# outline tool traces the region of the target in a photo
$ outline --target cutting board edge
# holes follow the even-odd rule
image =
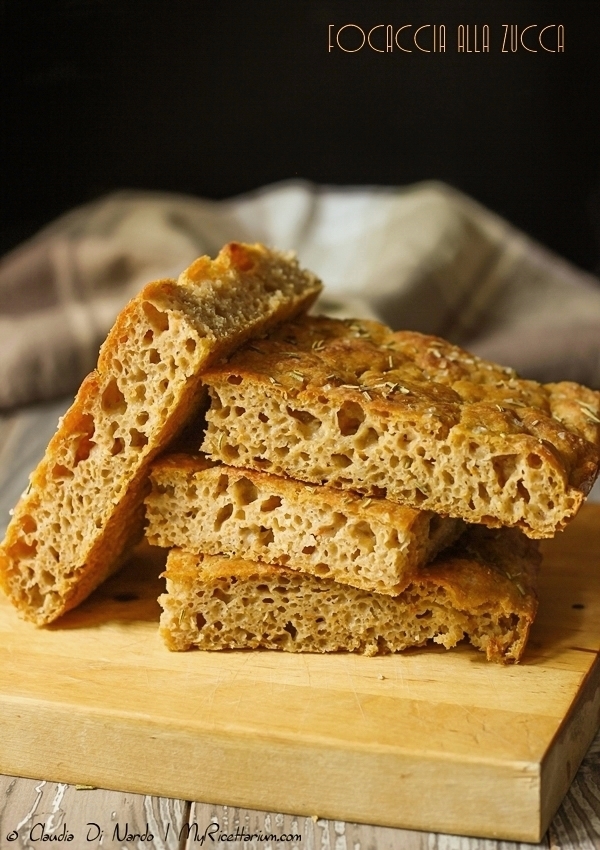
[[[589,669],[568,713],[550,744],[541,764],[541,815],[540,836],[544,835],[569,788],[586,753],[600,727],[600,655],[597,655],[595,662]]]
[[[444,768],[436,758],[400,757],[396,754],[346,750],[317,743],[308,748],[305,741],[271,741],[267,750],[264,742],[215,729],[191,740],[185,731],[161,733],[155,724],[142,723],[136,718],[66,717],[60,706],[40,714],[39,706],[4,703],[5,717],[0,733],[0,772],[38,779],[42,774],[47,780],[211,803],[386,826],[529,842],[537,840],[540,820],[540,765],[489,765],[448,762]],[[40,742],[51,757],[40,764]],[[260,767],[261,781],[256,782],[256,768]],[[107,733],[112,739],[110,747],[106,746]]]

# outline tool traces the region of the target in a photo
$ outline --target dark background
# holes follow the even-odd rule
[[[0,250],[5,251],[61,212],[116,188],[129,187],[179,191],[218,199],[285,178],[299,177],[330,184],[405,184],[430,177],[444,180],[468,193],[581,266],[598,271],[600,264],[600,159],[599,154],[600,2],[594,0],[339,0],[100,0],[0,0],[2,84]],[[367,30],[379,23],[447,24],[446,54],[327,51],[329,24],[357,23]],[[501,53],[502,23],[565,25],[565,53]],[[490,54],[459,54],[456,50],[457,24],[491,24]]]

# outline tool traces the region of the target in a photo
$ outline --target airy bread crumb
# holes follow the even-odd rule
[[[174,548],[168,555],[166,572],[167,592],[158,599],[163,608],[160,631],[169,650],[185,650],[195,647],[205,650],[262,648],[301,652],[355,651],[368,655],[394,652],[435,642],[449,649],[466,637],[492,661],[511,662],[520,660],[537,607],[535,585],[539,556],[535,544],[516,530],[493,530],[480,527],[470,529],[455,548],[440,555],[431,565],[424,567],[398,597],[368,592],[347,585],[271,565],[217,555],[194,555]]]
[[[393,332],[379,323],[307,317],[280,327],[267,338],[244,346],[225,364],[209,369],[204,378],[212,396],[203,451],[225,463],[383,497],[412,507],[491,526],[516,526],[533,538],[553,537],[576,513],[598,474],[600,458],[600,393],[569,383],[543,385],[519,379],[514,371],[480,359],[440,339],[412,332]]]
[[[230,243],[214,261],[202,256],[178,280],[152,282],[122,311],[101,350],[96,370],[85,379],[73,404],[61,422],[15,511],[0,551],[0,583],[22,615],[40,625],[51,621],[76,605],[112,572],[142,532],[143,505],[149,465],[203,403],[202,371],[251,337],[311,306],[322,286],[313,275],[300,269],[294,255],[273,252],[261,246]]]
[[[395,595],[403,589],[418,568],[455,540],[465,528],[461,521],[401,506],[383,499],[374,499],[320,485],[316,486],[259,472],[216,464],[205,458],[179,454],[160,459],[153,465],[150,477],[152,489],[145,502],[148,526],[145,534],[152,545],[210,554],[223,554],[283,565],[368,590]]]

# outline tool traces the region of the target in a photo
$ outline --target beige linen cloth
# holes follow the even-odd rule
[[[0,261],[0,407],[5,409],[74,392],[84,375],[94,367],[99,347],[122,306],[149,280],[176,275],[201,253],[215,255],[228,240],[261,241],[275,248],[296,250],[303,265],[315,271],[327,285],[318,309],[334,314],[379,318],[395,328],[410,328],[447,337],[483,356],[515,367],[522,375],[544,381],[570,379],[600,388],[600,282],[556,256],[471,199],[441,183],[427,182],[403,188],[329,188],[296,181],[281,183],[235,199],[217,202],[176,195],[127,191],[116,193],[67,213]]]

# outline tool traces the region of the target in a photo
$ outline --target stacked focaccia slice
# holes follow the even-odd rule
[[[265,626],[262,636],[236,619],[235,630],[220,611],[214,630],[206,610],[197,610],[197,592],[181,607],[193,562],[214,585],[215,599],[223,591],[233,612],[238,599],[256,599],[259,588],[272,590],[262,567],[249,565],[236,577],[227,561],[216,553],[284,564],[302,573],[289,581],[305,588],[309,598],[323,598],[309,587],[329,588],[339,601],[361,589],[351,606],[365,606],[365,593],[395,595],[384,604],[397,612],[396,621],[429,620],[432,628],[410,629],[400,638],[365,624],[351,617],[343,639],[337,630],[338,648],[359,648],[368,652],[417,645],[431,638],[449,647],[466,634],[493,659],[518,660],[536,608],[533,577],[539,557],[531,539],[551,536],[576,514],[598,471],[600,394],[569,383],[545,385],[520,380],[513,371],[479,359],[439,339],[414,333],[394,333],[380,324],[306,317],[279,327],[266,338],[250,343],[204,376],[211,398],[203,449],[225,465],[251,471],[241,475],[224,466],[220,472],[180,469],[177,475],[203,478],[200,497],[184,513],[185,534],[163,537],[177,508],[165,506],[160,533],[155,512],[164,494],[176,491],[172,478],[177,461],[155,469],[150,507],[150,535],[191,553],[169,558],[162,630],[169,645],[238,646],[250,642],[289,649],[317,648],[321,614],[313,609],[311,639],[293,619],[285,623],[292,639]],[[433,550],[425,548],[383,587],[380,574],[386,559],[375,546],[388,546],[399,504],[415,513],[414,528],[425,522],[447,528],[448,517],[482,525],[425,565]],[[362,517],[353,523],[339,520],[307,533],[305,517],[317,492],[342,501],[344,492]],[[288,510],[268,474],[294,479],[283,486],[295,488],[295,511]],[[372,547],[373,569],[357,569],[362,549],[351,541],[362,536],[362,546]],[[379,515],[388,516],[387,538],[373,533],[373,502]],[[266,595],[262,606],[265,624],[278,608],[273,592]],[[191,520],[202,502],[201,519],[193,532]],[[440,613],[440,588],[444,588],[444,617]],[[272,491],[262,499],[259,483]],[[451,532],[441,533],[447,544]],[[300,617],[306,623],[306,605]]]
[[[0,585],[23,616],[41,626],[52,621],[80,602],[117,567],[143,532],[143,503],[151,460],[165,450],[206,399],[201,385],[204,370],[252,337],[310,307],[322,288],[316,277],[300,268],[294,256],[269,250],[263,246],[230,243],[215,260],[201,256],[176,280],[164,280],[148,284],[122,311],[100,351],[97,368],[84,381],[73,404],[62,420],[15,511],[0,549]]]
[[[472,526],[450,550],[465,527],[463,522],[326,486],[315,486],[257,471],[216,464],[205,459],[176,455],[155,463],[151,475],[152,491],[146,500],[149,542],[173,548],[167,560],[167,593],[162,598],[161,632],[170,649],[277,648],[293,651],[359,651],[369,655],[422,645],[431,639],[449,648],[466,636],[494,660],[519,660],[536,609],[535,580],[539,558],[536,546],[517,530],[493,530]]]

